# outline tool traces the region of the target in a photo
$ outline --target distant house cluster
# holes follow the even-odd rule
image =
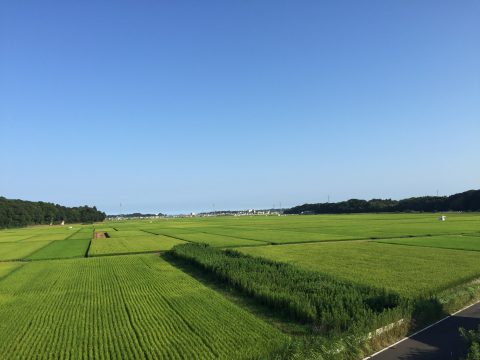
[[[108,215],[106,219],[116,221],[132,219],[149,219],[172,218],[204,217],[229,216],[279,216],[284,214],[284,209],[266,209],[258,210],[254,209],[238,210],[226,210],[222,211],[202,212],[198,213],[192,212],[187,214],[183,214],[167,215],[161,213],[157,214],[148,214],[136,213],[130,214]]]
[[[133,213],[131,213],[133,214],[127,214],[111,215],[107,215],[106,220],[111,220],[115,221],[131,219],[155,219],[164,218],[167,216],[161,213],[156,214],[152,214]]]
[[[252,209],[247,209],[245,210],[235,210],[221,211],[203,212],[198,214],[194,213],[189,214],[188,216],[193,217],[201,217],[224,216],[262,216],[283,215],[283,209],[264,209],[260,210]]]

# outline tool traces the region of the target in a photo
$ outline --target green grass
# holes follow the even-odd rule
[[[31,260],[50,259],[72,258],[77,257],[84,257],[89,246],[90,240],[73,240],[69,239],[69,240],[52,241],[51,243],[35,252],[26,258]]]
[[[211,234],[203,233],[181,233],[175,235],[175,237],[184,240],[198,243],[202,243],[207,244],[214,247],[221,247],[244,246],[250,246],[265,245],[266,243],[262,241],[249,240],[222,235]]]
[[[25,259],[32,254],[38,250],[42,248],[52,241],[35,241],[33,242],[9,243],[0,243],[0,261],[13,260],[20,260]]]
[[[267,246],[243,248],[237,249],[243,253],[293,264],[305,269],[322,272],[350,281],[369,286],[382,287],[408,297],[412,297],[435,292],[480,276],[480,256],[477,252],[384,244],[373,242],[352,242],[324,243]]]
[[[415,246],[429,247],[450,249],[467,250],[480,251],[480,237],[476,236],[449,235],[447,236],[435,236],[429,237],[407,238],[398,239],[380,240],[378,242],[393,244],[397,244]]]
[[[236,359],[266,358],[269,352],[286,339],[262,319],[277,324],[261,314],[261,306],[251,314],[153,254],[141,255],[137,253],[165,251],[178,244],[201,242],[220,248],[234,246],[246,253],[292,264],[297,268],[306,269],[348,284],[387,289],[391,293],[412,298],[432,293],[453,297],[456,308],[466,305],[453,286],[460,284],[458,289],[470,293],[467,281],[480,277],[480,255],[478,245],[480,237],[480,213],[447,213],[447,222],[437,221],[439,214],[358,214],[348,215],[225,217],[111,221],[93,225],[41,226],[0,231],[0,353],[2,358],[93,358],[106,359],[135,358]],[[247,273],[243,279],[260,292],[278,281],[274,272],[258,281],[262,274]],[[303,282],[285,282],[298,292],[295,298],[299,302],[317,295],[315,281],[302,290]],[[92,239],[94,230],[109,232],[110,239]],[[333,307],[339,304],[329,298],[318,306]],[[83,257],[91,239],[89,258],[61,258]],[[444,249],[444,247],[465,249],[470,251]],[[36,260],[18,263],[13,260]],[[123,254],[129,256],[101,256]],[[266,246],[267,242],[279,245]]]
[[[160,235],[149,235],[145,233],[141,236],[123,237],[118,236],[110,238],[93,239],[89,251],[89,256],[116,254],[147,252],[162,251],[171,249],[175,245],[184,243],[184,241]]]
[[[18,262],[0,262],[0,280],[9,274],[14,270],[18,268],[23,265],[22,263]]]
[[[68,237],[73,236],[77,233],[84,231],[89,228],[92,229],[91,226],[74,225],[74,226],[57,226],[36,226],[24,228],[0,230],[0,242],[31,241],[63,240]]]
[[[158,234],[159,235],[176,236],[180,234],[190,233],[198,231],[194,229],[174,228],[167,228],[151,226],[143,226],[142,225],[141,230],[148,233]]]
[[[137,230],[124,230],[118,231],[112,230],[114,231],[108,231],[108,235],[112,238],[129,238],[140,237],[144,236],[149,235],[149,234],[143,231]]]
[[[271,243],[278,243],[276,244],[285,243],[310,242],[334,240],[346,240],[351,239],[354,237],[335,234],[314,233],[306,232],[282,230],[271,230],[249,229],[247,230],[235,228],[214,228],[212,229],[207,229],[206,231],[213,234],[219,234],[232,236],[245,239],[249,239]]]
[[[285,341],[286,337],[270,326],[230,302],[223,297],[154,255],[139,255],[99,258],[30,262],[0,282],[0,352],[5,359],[70,359],[74,358],[119,359],[244,359],[262,358]]]
[[[70,240],[88,240],[92,239],[93,235],[93,227],[85,227],[87,228],[82,228],[80,229],[76,232],[70,235],[67,239]]]
[[[473,236],[480,237],[480,233],[466,233],[468,234],[464,234],[464,236]]]
[[[101,226],[95,226],[95,231],[98,232],[106,232],[110,235],[117,231],[112,228],[114,227],[110,227],[99,225]]]
[[[15,242],[27,239],[33,236],[34,235],[24,234],[18,234],[12,233],[14,234],[8,233],[0,232],[0,243],[3,242]]]
[[[70,234],[59,233],[47,234],[42,234],[34,235],[23,241],[33,242],[34,241],[48,241],[63,240]]]
[[[353,238],[375,238],[436,235],[470,233],[480,233],[479,213],[447,213],[447,222],[438,221],[439,214],[362,214],[339,215],[297,216],[217,217],[205,218],[161,219],[151,221],[143,220],[134,220],[106,223],[99,226],[106,227],[110,226],[119,229],[119,231],[141,229],[169,235],[192,232],[202,232],[272,242],[322,241],[327,240],[337,240]]]

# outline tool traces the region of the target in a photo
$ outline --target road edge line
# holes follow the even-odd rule
[[[432,324],[431,324],[424,328],[410,335],[405,337],[402,339],[384,348],[364,358],[363,359],[363,360],[367,360],[372,358],[377,355],[389,349],[410,338],[427,330],[432,327],[461,312],[480,303],[480,299],[478,301],[466,306],[459,310],[439,320]]]

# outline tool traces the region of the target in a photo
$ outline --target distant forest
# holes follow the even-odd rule
[[[470,190],[465,192],[456,194],[449,196],[436,196],[414,197],[401,200],[381,199],[363,200],[355,199],[334,203],[326,203],[306,204],[294,207],[284,211],[285,214],[329,214],[352,213],[387,212],[429,212],[452,211],[480,211],[480,190]]]
[[[62,221],[69,223],[91,223],[97,221],[103,221],[105,218],[105,213],[97,210],[96,207],[83,206],[77,207],[67,207],[52,203],[7,199],[4,197],[0,197],[0,228],[9,228],[20,227],[29,225],[52,224],[58,224]]]

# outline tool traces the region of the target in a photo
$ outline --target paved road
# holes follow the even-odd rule
[[[395,359],[408,360],[416,359],[423,360],[444,360],[458,359],[466,356],[466,344],[459,335],[458,328],[463,327],[466,329],[477,329],[480,324],[480,302],[472,306],[426,330],[405,340],[369,359],[374,360],[391,360]]]

